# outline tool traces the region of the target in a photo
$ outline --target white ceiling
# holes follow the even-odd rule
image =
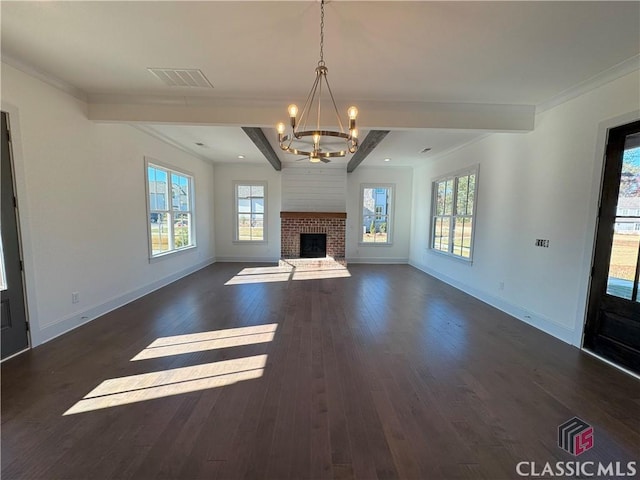
[[[254,2],[193,1],[2,2],[1,7],[3,60],[74,88],[92,104],[110,105],[115,118],[137,124],[215,162],[237,162],[239,154],[245,155],[244,163],[267,162],[238,126],[270,126],[286,118],[286,106],[292,101],[302,102],[311,86],[318,57],[319,5],[318,1]],[[640,2],[356,2],[333,0],[326,5],[325,30],[325,54],[331,85],[339,105],[358,104],[363,128],[389,128],[393,130],[364,162],[368,165],[383,164],[382,158],[393,158],[387,165],[413,165],[479,137],[492,129],[397,128],[403,118],[410,122],[420,105],[451,104],[450,110],[463,111],[470,104],[486,104],[493,107],[542,105],[591,79],[624,64],[637,65],[640,48]],[[168,87],[146,70],[150,67],[201,69],[214,88]],[[228,120],[203,116],[202,106],[208,103],[262,110],[262,117]],[[140,106],[171,105],[182,108],[160,122],[152,115],[134,114]],[[453,122],[439,124],[436,114],[419,126],[434,127],[457,125]],[[271,114],[264,104],[281,105],[281,114]],[[265,129],[266,136],[273,141],[276,130]],[[372,110],[362,106],[380,105],[375,116]],[[418,153],[423,147],[433,148],[428,155]],[[283,162],[291,158],[275,149]]]

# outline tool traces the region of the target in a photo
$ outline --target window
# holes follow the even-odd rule
[[[252,183],[235,182],[235,208],[236,228],[235,241],[242,242],[266,242],[266,183]]]
[[[391,244],[392,211],[391,210],[393,194],[393,185],[363,185],[361,188],[362,210],[361,223],[362,231],[360,242],[367,245],[374,244],[386,245]]]
[[[450,174],[433,182],[433,187],[431,239],[431,249],[468,260],[472,260],[473,246],[473,227],[478,170],[477,166],[456,174]]]
[[[146,160],[146,169],[148,195],[149,239],[151,258],[195,246],[193,206],[193,177],[187,174]]]

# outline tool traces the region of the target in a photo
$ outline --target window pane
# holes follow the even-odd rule
[[[264,197],[264,186],[253,185],[255,186],[251,186],[251,196],[254,197]]]
[[[169,219],[167,214],[163,213],[152,213],[150,216],[150,228],[151,234],[152,254],[156,254],[166,252],[170,250],[169,239]]]
[[[188,185],[189,183],[187,178],[183,176],[175,174],[172,174],[172,196],[173,210],[187,211],[190,210],[189,205],[189,190]]]
[[[375,242],[375,235],[377,228],[376,229],[375,215],[367,215],[363,217],[362,236],[362,242]],[[372,190],[371,188],[366,190]]]
[[[445,191],[444,202],[445,200],[444,209],[444,215],[451,215],[453,206],[453,190],[454,180],[452,179],[446,181],[445,187]]]
[[[466,258],[470,258],[471,249],[472,217],[459,217],[455,219],[454,231],[453,246],[452,254]]]
[[[252,198],[251,201],[251,211],[254,213],[264,213],[264,199],[262,198]]]
[[[449,217],[436,217],[434,221],[434,233],[433,248],[441,251],[448,252],[449,250],[449,241],[450,219]]]
[[[237,188],[237,194],[238,198],[250,198],[251,188],[250,186],[238,185]]]
[[[469,177],[468,198],[467,202],[466,215],[473,215],[473,208],[475,196],[476,174],[470,174]]]
[[[249,199],[239,198],[238,201],[238,213],[250,213],[251,211],[251,200]]]
[[[457,186],[456,209],[455,215],[467,215],[472,212],[467,211],[469,188],[469,180],[470,178],[468,174],[467,176],[459,177]]]
[[[191,239],[191,215],[187,213],[177,213],[174,217],[174,248],[181,248],[189,246],[192,244]]]
[[[372,214],[375,213],[375,206],[374,189],[370,188],[363,188],[363,218]]]
[[[636,219],[630,219],[618,218],[614,226],[614,233],[607,285],[607,294],[631,300],[636,266],[639,253],[640,253],[640,236],[635,229],[635,223]]]
[[[438,182],[436,185],[437,196],[436,201],[436,215],[440,216],[444,214],[444,198],[445,194],[446,182]]]
[[[251,214],[238,214],[238,240],[251,240]]]
[[[264,214],[253,214],[251,217],[251,240],[264,240]]]
[[[150,196],[149,201],[151,210],[167,210],[167,173],[160,169],[150,166],[148,169],[149,193]]]

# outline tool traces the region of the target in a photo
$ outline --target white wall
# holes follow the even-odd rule
[[[346,250],[347,262],[360,263],[407,263],[409,256],[412,202],[412,184],[413,170],[409,168],[393,167],[367,167],[362,165],[353,172],[348,174],[347,181],[347,229]],[[389,245],[365,245],[359,244],[362,229],[360,205],[360,193],[362,184],[393,184],[395,188],[392,223],[393,223],[393,243]]]
[[[215,222],[216,260],[221,261],[277,262],[280,257],[280,222],[281,200],[281,174],[269,165],[252,165],[236,166],[228,164],[219,164],[214,167],[215,177]],[[234,243],[234,181],[260,181],[267,182],[267,242],[253,245]]]
[[[410,263],[483,300],[574,345],[580,345],[585,311],[606,128],[638,116],[637,109],[640,104],[638,72],[634,72],[538,115],[534,131],[526,134],[493,134],[414,171],[413,206]],[[474,261],[472,266],[427,250],[428,240],[432,180],[441,175],[476,163],[480,164],[476,221]],[[550,239],[550,248],[534,247],[535,238]],[[504,291],[498,287],[504,281]]]
[[[15,170],[27,285],[27,297],[33,345],[37,345],[213,261],[215,253],[210,219],[213,215],[213,167],[127,125],[97,124],[86,119],[86,104],[7,65],[2,63],[2,109],[9,113],[12,126]],[[149,262],[145,189],[144,159],[146,155],[188,171],[194,175],[196,188],[197,248],[153,263]],[[71,304],[71,294],[79,291],[80,303]]]
[[[346,212],[347,173],[344,167],[320,164],[311,164],[306,160],[293,166],[287,165],[282,170],[282,211]]]

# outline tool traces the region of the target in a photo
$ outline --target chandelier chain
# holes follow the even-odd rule
[[[318,63],[318,65],[324,65],[325,63],[323,58],[324,36],[324,0],[321,0],[321,11],[320,34],[320,59]]]

